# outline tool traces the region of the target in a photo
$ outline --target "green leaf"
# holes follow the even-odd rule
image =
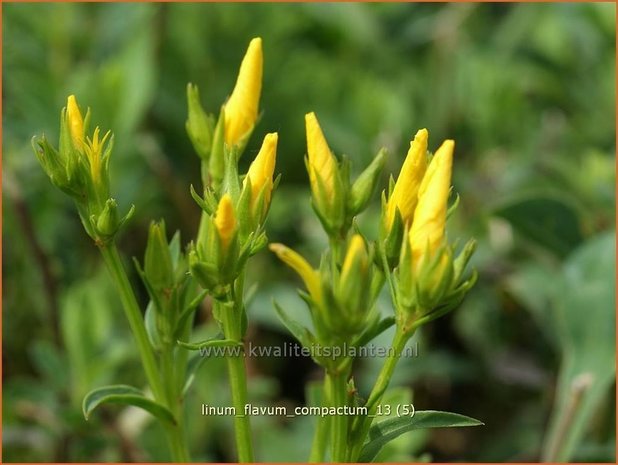
[[[615,379],[615,272],[615,233],[611,232],[589,240],[569,256],[564,266],[562,275],[558,275],[557,289],[552,304],[554,323],[563,354],[554,409],[550,423],[548,438],[544,445],[544,458],[551,461],[569,461],[582,438],[595,410],[606,395]]]
[[[281,321],[290,332],[303,346],[307,347],[311,347],[313,343],[314,337],[312,333],[306,328],[297,322],[290,318],[280,306],[273,300],[273,304],[279,317]]]
[[[85,397],[82,404],[83,415],[88,420],[91,413],[99,406],[105,403],[110,403],[130,405],[141,408],[145,410],[162,421],[171,425],[176,424],[173,414],[165,407],[152,400],[145,397],[140,390],[128,385],[113,385],[95,389],[89,392]]]
[[[208,291],[204,290],[197,295],[182,311],[177,320],[176,325],[176,331],[174,336],[177,340],[180,337],[182,332],[186,325],[189,318],[193,316],[199,305],[204,299],[208,293]]]
[[[209,339],[207,340],[195,343],[184,342],[182,341],[177,341],[178,345],[186,349],[191,350],[199,350],[204,348],[215,347],[242,347],[244,343],[227,339]]]
[[[182,392],[183,397],[187,393],[192,384],[195,379],[197,372],[204,362],[212,358],[200,353],[197,353],[190,359],[187,365],[186,377]]]
[[[503,218],[510,222],[514,229],[528,239],[555,253],[561,257],[565,256],[581,243],[583,239],[580,220],[578,213],[574,207],[563,200],[542,194],[537,195],[513,201],[494,210],[494,214]]]
[[[412,430],[419,429],[445,427],[463,427],[484,425],[483,423],[475,419],[458,414],[448,412],[436,411],[416,411],[412,417],[397,417],[385,420],[373,425],[370,430],[368,440],[364,445],[360,455],[359,462],[368,462],[372,461],[385,444],[405,433]]]
[[[360,347],[365,345],[391,327],[395,324],[395,318],[391,316],[382,319],[378,321],[374,324],[369,326],[359,337],[355,344],[355,345]]]
[[[145,326],[148,337],[151,344],[155,350],[159,350],[161,347],[161,341],[158,329],[157,328],[155,304],[154,304],[152,300],[148,303],[145,313],[144,318]]]

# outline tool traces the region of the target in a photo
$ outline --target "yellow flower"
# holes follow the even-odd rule
[[[250,166],[247,174],[243,182],[243,187],[249,178],[251,182],[251,204],[253,205],[262,189],[265,185],[264,198],[265,209],[269,204],[273,185],[273,177],[276,159],[276,154],[278,139],[278,133],[268,133],[265,137],[261,148],[256,157]]]
[[[81,149],[84,141],[84,121],[76,100],[75,95],[71,95],[68,97],[66,114],[69,125],[69,130],[73,143],[76,148]]]
[[[364,240],[359,234],[355,234],[352,238],[343,263],[341,274],[341,282],[346,283],[350,278],[350,274],[353,273],[359,275],[363,275],[367,268],[368,263],[368,259]]]
[[[225,105],[225,142],[230,146],[236,145],[254,126],[257,118],[262,81],[263,58],[261,38],[255,38],[251,41],[240,66],[237,82],[231,95]]]
[[[431,161],[419,189],[419,199],[414,214],[414,218],[409,236],[414,266],[416,268],[425,253],[433,254],[444,241],[448,197],[450,191],[454,145],[454,141],[447,139],[436,152]]]
[[[98,126],[94,132],[92,139],[88,137],[86,138],[86,142],[83,146],[84,152],[85,152],[89,162],[92,180],[97,183],[100,179],[101,169],[102,152],[103,146],[111,133],[109,130],[100,141],[99,136],[100,131]]]
[[[410,145],[407,155],[387,204],[386,222],[387,230],[391,230],[397,209],[399,210],[403,223],[408,225],[412,222],[415,209],[417,205],[419,188],[425,172],[427,164],[426,159],[428,133],[426,129],[422,129],[418,131]]]
[[[322,295],[321,290],[319,273],[314,269],[311,266],[300,254],[280,243],[274,243],[269,245],[270,250],[276,254],[279,259],[289,266],[300,276],[313,299],[317,302],[321,302]]]
[[[221,242],[222,248],[225,250],[228,246],[236,230],[236,219],[231,197],[228,192],[221,197],[218,205],[214,221],[217,232]]]
[[[315,198],[321,198],[319,185],[325,190],[324,195],[331,199],[335,194],[335,175],[337,167],[335,159],[326,141],[317,119],[316,114],[312,112],[305,115],[308,157],[309,173],[311,187]],[[320,181],[318,184],[318,177]]]

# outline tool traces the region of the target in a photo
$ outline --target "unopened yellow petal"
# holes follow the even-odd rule
[[[69,95],[67,102],[67,108],[66,113],[69,125],[69,130],[74,146],[78,148],[81,148],[84,141],[84,123],[83,118],[78,106],[77,101],[74,95]]]
[[[221,198],[218,205],[214,221],[222,245],[224,249],[228,246],[230,241],[234,234],[236,227],[236,221],[233,204],[230,196],[227,192]]]
[[[444,238],[447,208],[447,204],[451,185],[452,168],[454,145],[454,141],[447,139],[436,152],[431,161],[419,190],[419,198],[409,236],[414,262],[417,263],[426,251],[431,254],[440,246]]]
[[[320,303],[321,299],[321,291],[319,274],[300,254],[280,243],[274,243],[269,245],[270,250],[276,254],[279,259],[289,266],[300,276],[313,299]]]
[[[426,158],[428,136],[428,132],[425,128],[418,131],[410,145],[407,155],[387,204],[387,211],[386,220],[389,231],[395,218],[395,214],[398,208],[404,224],[408,225],[412,222],[414,213],[418,200],[419,188],[426,170],[427,165]]]
[[[344,282],[349,278],[350,273],[362,273],[366,268],[368,259],[364,240],[359,234],[355,234],[352,238],[345,257],[341,273],[341,281]]]
[[[268,133],[265,137],[261,148],[256,157],[250,166],[246,177],[243,183],[244,186],[249,178],[251,185],[251,202],[255,202],[262,188],[265,186],[264,201],[265,205],[269,205],[273,184],[273,177],[276,160],[276,156],[278,137],[278,133]]]
[[[263,64],[262,42],[261,38],[253,38],[250,43],[246,53],[241,63],[236,84],[232,93],[225,105],[225,142],[231,146],[237,144],[247,132],[251,130],[257,119],[262,82]]]
[[[83,146],[85,152],[90,166],[91,176],[94,182],[98,182],[100,180],[102,155],[103,147],[111,132],[109,131],[104,135],[102,139],[99,139],[100,130],[97,126],[94,132],[92,138],[87,137],[86,142]]]
[[[310,182],[314,194],[318,194],[318,186],[317,177],[326,191],[325,194],[329,196],[334,195],[334,189],[336,165],[336,161],[327,143],[317,119],[316,114],[312,112],[305,115],[307,145]]]

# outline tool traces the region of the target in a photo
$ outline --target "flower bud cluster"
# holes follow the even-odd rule
[[[421,129],[416,134],[396,182],[391,180],[388,197],[383,193],[381,227],[378,245],[388,272],[392,271],[396,290],[395,300],[400,319],[410,326],[417,326],[446,313],[458,305],[476,280],[475,272],[468,278],[463,278],[463,271],[475,248],[475,243],[472,239],[455,259],[453,247],[446,240],[446,222],[449,211],[448,206],[451,184],[454,144],[452,140],[445,141],[431,158],[427,152],[428,134],[427,129]]]
[[[377,297],[375,282],[377,270],[373,260],[373,251],[360,234],[353,234],[349,240],[341,266],[332,266],[332,257],[328,253],[324,255],[319,269],[313,268],[306,259],[296,252],[282,244],[276,243],[270,244],[270,248],[280,259],[294,270],[304,282],[308,293],[300,292],[310,309],[315,333],[306,333],[310,341],[326,346],[339,346],[345,343],[349,346],[354,346],[360,342],[360,338],[368,329],[376,324],[375,301]],[[338,362],[326,358],[322,359],[315,360],[324,366],[328,366]],[[306,346],[311,343],[306,340]]]
[[[187,131],[196,151],[202,160],[202,171],[205,188],[202,197],[192,189],[192,196],[205,213],[197,240],[192,246],[188,255],[190,270],[203,288],[211,291],[215,297],[224,299],[231,286],[243,269],[247,259],[265,246],[267,241],[263,228],[278,179],[274,177],[278,139],[278,133],[269,133],[264,137],[261,148],[244,176],[238,174],[239,159],[257,122],[261,89],[263,60],[261,38],[255,38],[250,43],[240,67],[236,84],[232,93],[222,108],[216,124],[213,116],[207,114],[201,107],[197,87],[189,84],[187,91],[189,114],[186,125]]]
[[[33,147],[38,160],[53,184],[72,198],[76,203],[81,220],[87,233],[100,245],[104,245],[113,239],[120,228],[133,215],[133,206],[124,217],[120,216],[116,201],[110,197],[109,178],[109,161],[113,146],[113,137],[109,131],[102,135],[99,127],[95,128],[91,136],[87,135],[90,118],[89,108],[84,119],[74,95],[70,95],[67,100],[67,106],[61,111],[59,149],[55,149],[45,136],[33,139]]]
[[[351,183],[349,173],[349,164],[347,160],[339,163],[330,149],[314,112],[305,115],[307,146],[307,156],[305,161],[310,183],[313,208],[329,236],[343,236],[350,227],[353,217],[362,212],[367,206],[378,181],[386,159],[386,150],[381,150],[355,181]]]

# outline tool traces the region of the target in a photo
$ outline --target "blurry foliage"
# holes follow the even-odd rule
[[[480,244],[474,262],[482,278],[459,311],[425,329],[418,339],[420,357],[402,362],[394,384],[413,386],[416,408],[457,411],[485,421],[485,428],[407,433],[380,454],[382,460],[538,460],[554,404],[551,436],[565,411],[573,378],[587,371],[594,379],[578,410],[567,446],[577,460],[614,461],[615,411],[608,389],[615,381],[614,326],[615,282],[615,5],[604,4],[11,4],[3,6],[3,382],[4,461],[167,460],[162,433],[148,418],[131,409],[107,409],[86,423],[78,407],[84,392],[116,377],[143,384],[137,357],[117,303],[93,247],[83,233],[70,202],[50,186],[31,151],[30,137],[42,133],[56,139],[59,110],[70,92],[93,109],[94,119],[115,132],[117,143],[112,162],[113,189],[121,206],[135,203],[139,211],[120,244],[127,255],[142,255],[148,221],[162,216],[187,239],[195,233],[199,212],[188,194],[189,183],[199,185],[198,161],[184,132],[186,82],[198,83],[207,108],[215,113],[232,88],[238,63],[251,36],[264,39],[265,68],[262,117],[257,132],[279,131],[278,171],[284,174],[273,203],[268,236],[316,256],[325,239],[310,208],[303,159],[305,148],[303,114],[316,110],[334,152],[348,154],[358,171],[382,145],[390,150],[386,173],[397,172],[412,134],[420,127],[429,128],[431,149],[447,136],[457,141],[454,184],[462,201],[449,226],[452,237],[476,236]],[[188,403],[191,440],[195,460],[230,460],[231,419],[199,416],[199,404],[229,405],[221,360],[210,360],[201,368]],[[302,302],[292,294],[297,281],[265,252],[254,260],[250,272],[261,287],[249,311],[253,326],[249,334],[255,344],[291,342],[270,308],[273,295],[291,313],[305,316]],[[302,386],[317,375],[310,360],[250,359],[251,398],[254,403],[300,404],[306,401]],[[262,417],[253,423],[259,459],[304,461],[313,419]],[[375,372],[381,360],[365,360],[357,368],[361,393]],[[367,232],[377,230],[378,199],[360,221]],[[196,321],[205,333],[216,331],[205,308]],[[253,137],[243,163],[252,158],[260,138]],[[383,312],[390,312],[388,298],[380,301]]]

